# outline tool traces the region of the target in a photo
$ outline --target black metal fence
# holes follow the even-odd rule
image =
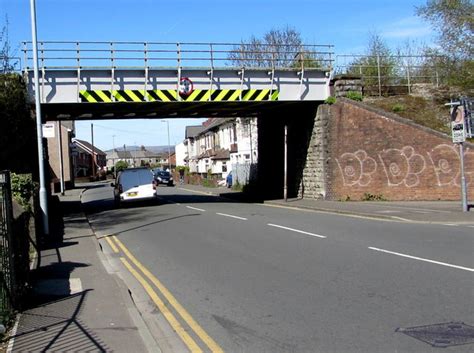
[[[15,303],[14,298],[15,278],[13,268],[13,251],[12,247],[13,219],[12,192],[11,194],[10,172],[6,171],[0,171],[0,319],[2,324],[8,321]]]

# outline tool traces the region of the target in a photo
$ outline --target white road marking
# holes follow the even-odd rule
[[[240,217],[232,215],[221,213],[217,213],[215,214],[223,216],[237,219],[242,220],[247,220],[247,218]]]
[[[449,226],[457,226],[457,224],[444,224],[442,225]]]
[[[291,231],[308,235],[320,238],[326,238],[326,236],[324,236],[308,232],[291,228],[279,225],[269,223],[269,224],[266,225],[270,226],[275,227]]]
[[[369,249],[374,250],[380,252],[386,253],[403,257],[409,258],[415,260],[422,261],[426,262],[440,265],[450,267],[467,271],[474,272],[474,269],[451,264],[432,260],[418,257],[400,253],[390,251],[373,247],[369,247]]]
[[[185,206],[188,208],[194,210],[205,212],[206,210],[194,207],[189,206]]]

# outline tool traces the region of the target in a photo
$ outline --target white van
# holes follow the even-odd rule
[[[124,202],[143,200],[152,200],[157,198],[156,187],[152,171],[147,168],[128,168],[119,172],[115,182],[112,186],[114,186],[114,198],[117,205]]]

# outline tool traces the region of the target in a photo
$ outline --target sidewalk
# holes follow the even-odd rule
[[[17,352],[24,351],[94,351],[133,352],[160,351],[147,329],[121,280],[109,271],[107,262],[81,208],[80,196],[82,189],[68,190],[65,196],[60,196],[59,210],[50,210],[60,214],[55,222],[51,222],[49,239],[43,243],[41,252],[37,260],[38,266],[31,272],[33,292],[28,304],[29,308],[21,313],[9,344],[9,351]]]
[[[59,196],[60,204],[55,213],[59,216],[51,225],[51,234],[48,240],[43,243],[41,252],[31,276],[34,291],[28,303],[29,308],[21,313],[12,335],[8,351],[97,351],[132,352],[161,351],[147,328],[130,297],[127,289],[111,268],[110,264],[102,253],[100,246],[81,208],[80,195],[83,189],[68,190],[65,196]],[[469,212],[462,212],[460,202],[444,202],[440,201],[420,202],[345,202],[297,199],[291,199],[286,202],[282,200],[264,201],[266,205],[281,207],[292,207],[355,216],[409,222],[417,222],[474,226],[474,208]],[[203,194],[220,196],[239,202],[245,202],[245,198],[241,193],[225,188],[210,188],[186,184],[176,188]]]
[[[264,204],[283,207],[290,207],[363,217],[411,222],[415,222],[439,224],[459,224],[474,225],[474,202],[470,202],[471,207],[469,212],[463,212],[462,209],[461,201],[349,201],[345,202],[339,201],[332,201],[305,199],[288,199],[287,203],[281,199],[277,200],[264,201]],[[194,191],[223,197],[238,201],[245,202],[245,197],[239,192],[224,187],[210,188],[196,185],[184,184],[176,187]]]

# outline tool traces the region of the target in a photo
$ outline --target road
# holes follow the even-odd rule
[[[105,185],[85,191],[81,200],[88,211],[89,221],[99,239],[106,239],[111,249],[121,257],[126,278],[140,283],[163,316],[178,334],[181,346],[199,351],[254,352],[433,352],[446,345],[449,352],[471,352],[474,348],[474,328],[460,325],[439,325],[453,322],[474,325],[474,256],[474,237],[472,228],[398,222],[359,218],[251,204],[238,203],[212,196],[198,194],[178,187],[159,187],[160,201],[154,204],[140,204],[118,209],[113,208],[111,187]],[[171,351],[181,350],[171,343]]]

